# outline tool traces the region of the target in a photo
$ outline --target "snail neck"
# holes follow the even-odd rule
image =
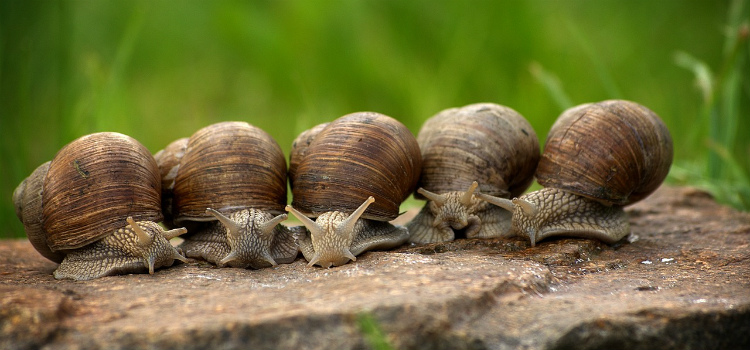
[[[363,223],[366,219],[359,218],[354,221],[346,221],[350,217],[345,213],[337,211],[323,213],[314,221],[320,228],[319,233],[311,230],[309,240],[312,256],[307,257],[309,266],[315,265],[319,265],[323,267],[340,266],[352,261],[356,261],[356,258],[350,249],[355,238],[362,229]]]
[[[352,213],[347,213],[336,211],[322,213],[314,222],[303,214],[290,206],[285,209],[295,215],[305,226],[309,230],[311,247],[313,252],[311,257],[306,256],[309,267],[316,264],[325,267],[338,266],[357,260],[351,249],[354,241],[363,229],[361,216],[370,204],[374,202],[374,198],[370,197]]]
[[[487,203],[472,196],[468,202],[466,198],[466,191],[453,191],[440,194],[441,201],[429,200],[425,207],[419,214],[420,218],[415,218],[408,226],[412,234],[410,241],[417,243],[426,243],[450,241],[458,237],[472,237],[482,229],[482,220],[478,214],[487,208]]]
[[[242,209],[233,211],[225,215],[215,210],[209,208],[206,212],[214,216],[220,224],[215,228],[219,237],[218,241],[227,245],[230,251],[213,262],[220,266],[228,265],[236,267],[246,267],[259,268],[277,265],[273,252],[279,231],[283,229],[279,224],[288,218],[286,214],[275,216],[265,211],[256,209]]]
[[[610,244],[618,241],[629,234],[630,230],[626,214],[621,207],[604,205],[594,200],[556,188],[545,188],[526,194],[512,201],[513,205],[513,230],[529,238],[532,246],[545,238],[555,236],[565,236],[597,239]]]

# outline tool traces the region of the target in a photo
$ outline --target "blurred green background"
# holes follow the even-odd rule
[[[707,188],[723,202],[745,210],[750,209],[750,115],[749,56],[747,40],[748,4],[744,1],[444,1],[429,0],[225,1],[13,1],[1,0],[0,5],[0,193],[0,237],[23,236],[22,226],[15,216],[10,194],[18,183],[65,144],[84,134],[100,131],[116,131],[136,137],[154,153],[176,138],[188,136],[205,125],[224,120],[245,120],[268,131],[288,154],[292,139],[303,130],[351,112],[367,110],[380,112],[399,119],[416,134],[423,120],[443,109],[478,102],[496,102],[516,109],[530,121],[542,141],[559,112],[570,105],[619,97],[644,104],[659,114],[671,130],[675,145],[675,162],[667,182]]]

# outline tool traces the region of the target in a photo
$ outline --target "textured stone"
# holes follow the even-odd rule
[[[57,281],[51,275],[56,265],[40,256],[26,240],[0,240],[0,349],[247,349],[358,349],[371,347],[361,330],[361,315],[370,315],[382,329],[385,339],[398,349],[663,349],[750,348],[750,216],[716,204],[706,193],[692,189],[663,187],[647,200],[628,208],[633,233],[628,240],[610,246],[588,239],[557,239],[542,241],[534,248],[521,239],[461,240],[420,246],[406,246],[390,252],[367,252],[354,263],[330,269],[309,268],[301,258],[291,264],[258,270],[219,268],[197,261],[146,274],[106,277],[87,282]]]

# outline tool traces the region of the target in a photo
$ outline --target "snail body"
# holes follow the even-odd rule
[[[156,268],[172,265],[175,260],[186,260],[167,240],[187,232],[183,227],[165,232],[156,222],[161,221],[160,178],[155,160],[144,146],[128,136],[110,132],[87,135],[73,141],[61,149],[51,161],[41,165],[15,189],[13,197],[17,215],[23,223],[30,242],[44,257],[60,264],[54,273],[56,279],[86,280],[111,275],[148,271],[151,275]]]
[[[219,266],[262,268],[293,261],[298,253],[294,240],[294,232],[279,223],[288,218],[284,210],[286,202],[286,160],[276,141],[263,130],[244,122],[222,122],[207,126],[197,131],[188,139],[176,140],[156,155],[165,187],[164,212],[172,218],[173,224],[194,227],[181,246],[189,257],[204,259]]]
[[[324,267],[339,266],[356,259],[357,255],[368,250],[393,248],[406,242],[409,233],[405,227],[391,225],[387,222],[397,217],[400,203],[408,197],[415,187],[421,167],[421,157],[416,139],[404,125],[390,117],[375,112],[359,112],[344,116],[323,127],[317,127],[297,138],[291,153],[290,170],[293,195],[293,203],[285,209],[297,217],[307,229],[298,238],[299,247],[310,266],[317,264]]]
[[[562,113],[549,132],[544,150],[536,172],[537,181],[546,188],[510,200],[495,198],[481,194],[479,196],[513,213],[512,225],[515,231],[529,238],[532,246],[539,241],[551,236],[568,236],[598,239],[606,243],[615,243],[630,233],[627,216],[622,208],[648,196],[660,186],[669,171],[673,156],[672,139],[666,126],[654,112],[635,102],[620,100],[608,100],[597,103],[585,104],[571,108]]]
[[[508,236],[511,228],[511,214],[504,210],[487,202],[474,194],[482,193],[493,196],[507,198],[520,195],[530,186],[540,154],[538,140],[533,129],[526,119],[511,108],[491,103],[479,103],[457,108],[447,109],[428,119],[423,125],[417,137],[422,152],[423,168],[415,198],[429,200],[419,213],[407,226],[410,232],[410,242],[427,243],[454,240],[457,232],[468,238],[483,238]]]

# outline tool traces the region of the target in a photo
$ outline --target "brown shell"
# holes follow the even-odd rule
[[[537,180],[542,186],[563,189],[601,202],[608,205],[628,205],[644,198],[658,188],[666,176],[672,163],[673,149],[671,136],[666,126],[654,112],[637,103],[621,100],[609,100],[602,102],[582,105],[566,110],[553,125],[548,135],[544,151],[536,173]]]
[[[298,210],[313,218],[330,211],[354,212],[370,195],[376,198],[362,217],[382,221],[397,218],[400,203],[407,198],[415,188],[421,168],[421,158],[418,143],[409,130],[403,124],[392,118],[375,112],[360,112],[344,116],[332,122],[317,135],[309,146],[299,164],[295,173],[293,192],[293,206]]]
[[[128,136],[111,132],[103,132],[84,136],[75,140],[62,148],[50,163],[49,170],[45,178],[42,201],[43,225],[49,247],[54,251],[78,248],[98,240],[120,228],[128,224],[124,221],[129,215],[138,221],[147,220],[157,222],[162,220],[160,203],[161,181],[158,168],[152,155],[142,144]]]
[[[167,227],[176,227],[173,223],[173,192],[175,180],[180,163],[186,151],[189,138],[181,138],[174,141],[155,154],[154,157],[158,165],[162,181],[162,207],[164,215],[164,222]]]
[[[479,103],[442,111],[429,119],[424,123],[417,137],[422,153],[423,167],[418,186],[435,193],[444,193],[454,191],[466,191],[474,180],[478,182],[481,193],[504,197],[521,195],[531,184],[540,155],[539,142],[535,132],[527,120],[513,109],[492,103]],[[416,198],[425,199],[421,194],[415,193]]]
[[[193,134],[190,138],[175,179],[174,190],[174,205],[175,223],[185,220],[202,221],[216,220],[213,216],[205,213],[207,208],[222,210],[249,208],[264,210],[274,213],[283,213],[286,202],[286,161],[282,150],[273,138],[266,132],[245,122],[221,122],[204,127]]]
[[[48,172],[51,161],[47,161],[41,165],[15,189],[13,199],[17,216],[23,224],[28,238],[34,248],[43,256],[55,262],[59,263],[63,261],[65,254],[58,252],[53,252],[47,244],[47,238],[42,225],[43,220],[42,203],[42,195],[44,188],[44,180]]]
[[[290,182],[290,187],[293,187],[293,181],[299,161],[303,158],[309,146],[317,135],[331,123],[321,123],[301,133],[294,139],[290,153],[290,160],[288,173]]]

